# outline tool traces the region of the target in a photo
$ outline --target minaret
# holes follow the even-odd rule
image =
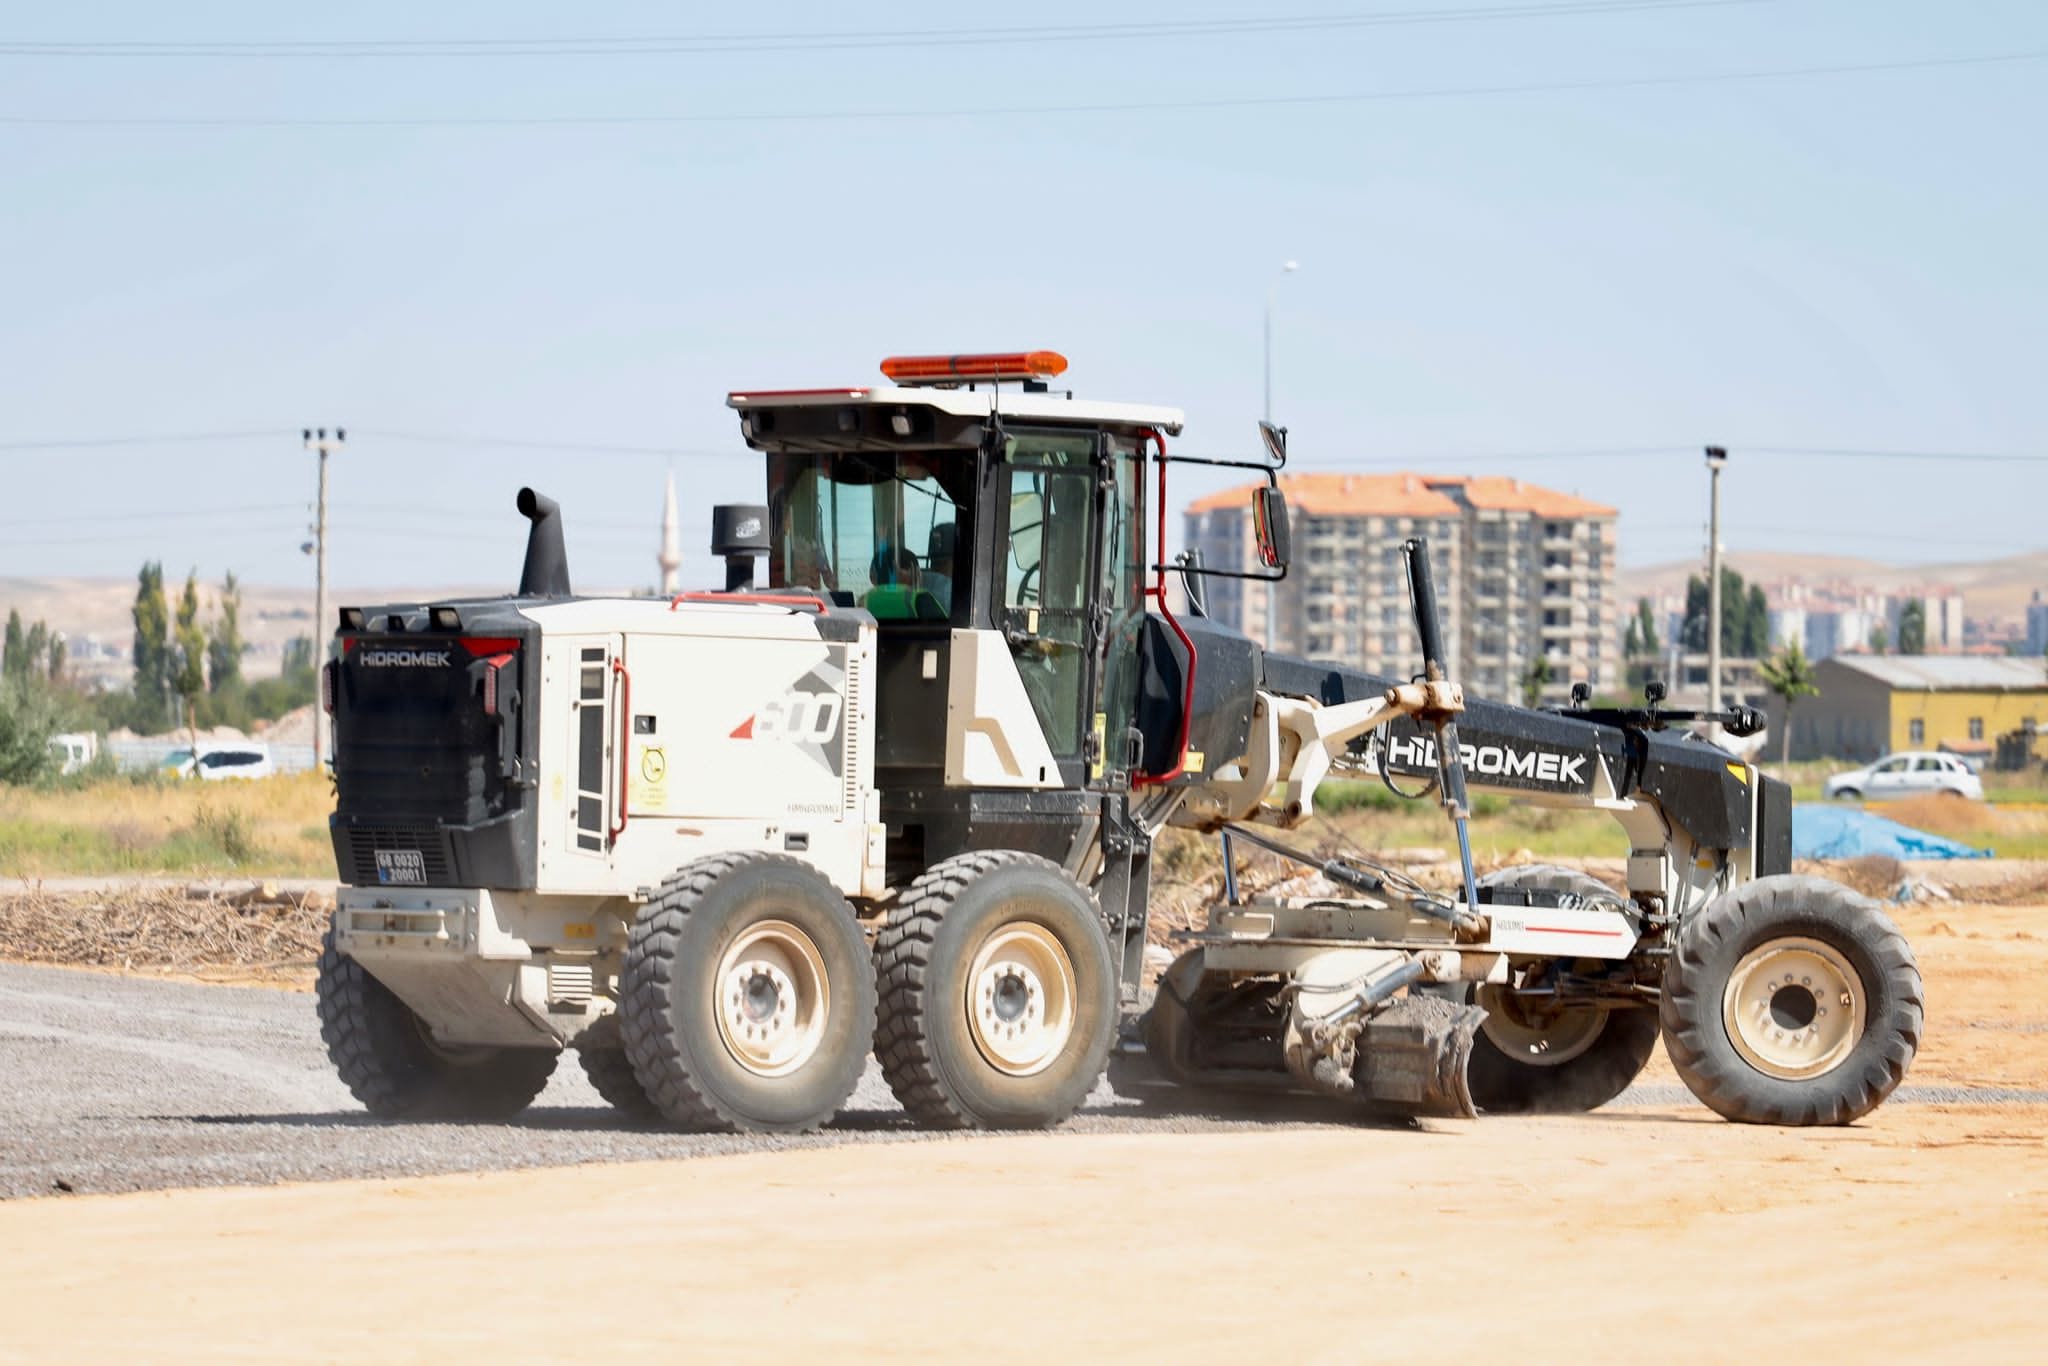
[[[656,560],[662,572],[661,591],[665,594],[675,595],[679,587],[678,573],[681,561],[677,502],[672,470],[667,478],[662,526],[661,548]]]

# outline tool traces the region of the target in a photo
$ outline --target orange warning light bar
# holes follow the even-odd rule
[[[885,377],[900,384],[954,385],[976,381],[1043,380],[1062,374],[1068,367],[1067,359],[1056,351],[1040,350],[1027,352],[891,357],[883,361],[880,368]]]

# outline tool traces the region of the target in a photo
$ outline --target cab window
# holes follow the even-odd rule
[[[1096,478],[1094,432],[1014,433],[1006,437],[1007,526],[1003,543],[1001,617],[1023,684],[1054,754],[1065,759],[1081,753],[1088,685],[1089,606],[1097,563],[1094,551]]]
[[[971,542],[964,508],[970,496],[974,462],[955,451],[905,451],[828,454],[775,454],[769,458],[769,498],[771,519],[770,584],[776,588],[808,588],[825,592],[841,603],[863,606],[880,621],[950,621],[967,610],[966,574],[971,557],[958,553]]]

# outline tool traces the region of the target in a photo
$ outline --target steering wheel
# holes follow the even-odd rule
[[[1026,569],[1020,579],[1017,591],[1018,604],[1037,604],[1039,600],[1039,591],[1036,581],[1041,565],[1036,563]]]

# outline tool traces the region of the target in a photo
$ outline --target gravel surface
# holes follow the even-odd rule
[[[365,1116],[334,1075],[320,1041],[310,993],[247,987],[207,986],[53,968],[0,965],[0,1197],[403,1175],[702,1155],[851,1142],[931,1140],[909,1124],[872,1064],[843,1116],[824,1134],[795,1138],[688,1134],[627,1128],[590,1088],[573,1057],[566,1056],[536,1106],[509,1124],[389,1124]],[[1252,1111],[1149,1087],[1122,1096],[1105,1083],[1063,1132],[1156,1132],[1357,1123],[1356,1119],[1323,1102],[1260,1097]],[[1906,1087],[1892,1102],[2041,1103],[2048,1093]],[[1637,1087],[1620,1104],[1675,1105],[1690,1103],[1682,1087]]]

